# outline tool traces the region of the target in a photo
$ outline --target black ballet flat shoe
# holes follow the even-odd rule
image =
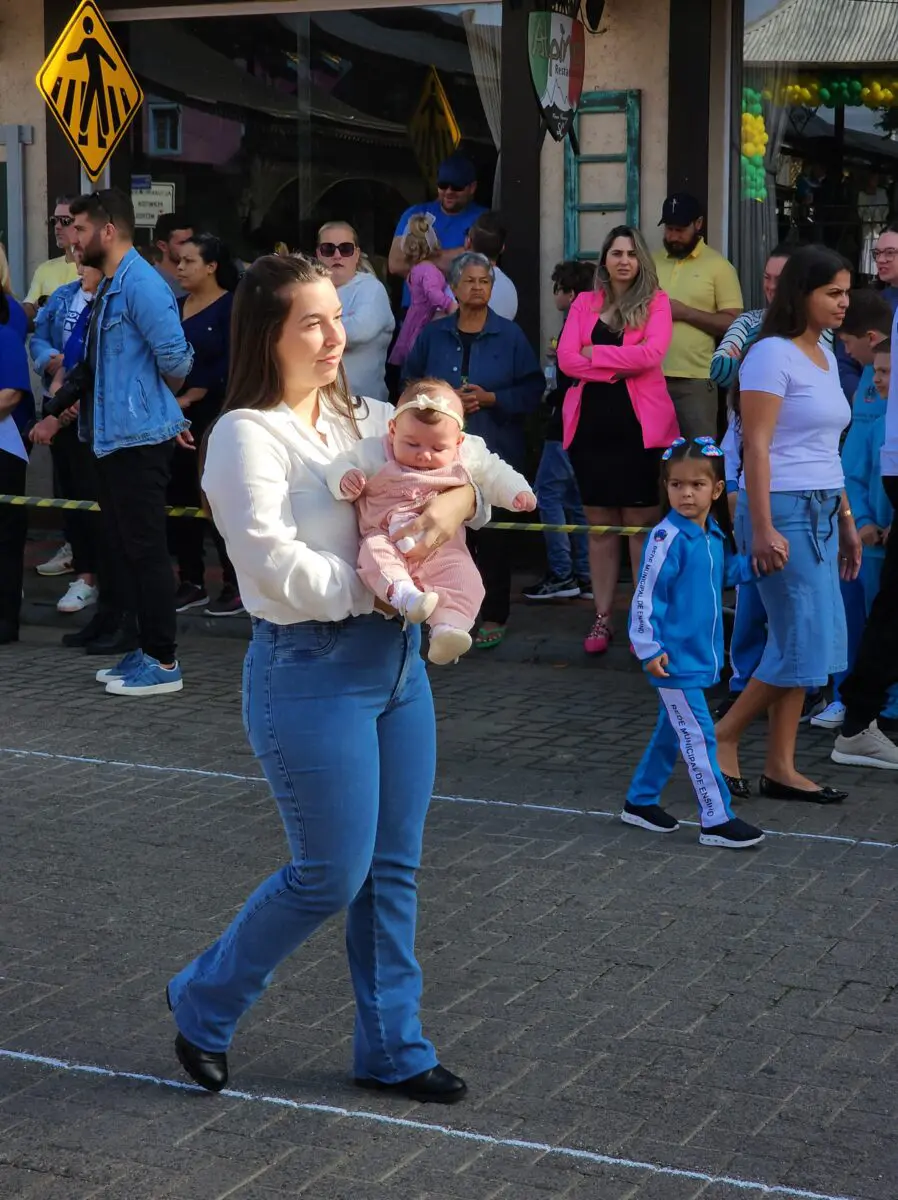
[[[824,805],[840,803],[848,797],[847,792],[828,787],[814,790],[805,790],[786,785],[762,775],[759,784],[760,795],[772,799],[800,801]]]
[[[227,1057],[225,1053],[204,1051],[190,1042],[179,1031],[175,1040],[175,1050],[180,1064],[193,1081],[206,1090],[216,1093],[221,1091],[227,1086],[228,1078]]]
[[[206,1090],[217,1093],[226,1087],[228,1080],[228,1070],[226,1054],[219,1052],[205,1052],[190,1042],[179,1031],[175,1040],[175,1050],[179,1061],[186,1072],[194,1081]],[[168,988],[166,986],[165,997],[169,1011],[174,1012]]]
[[[748,799],[752,796],[750,781],[744,777],[734,777],[722,772],[723,778],[730,792],[732,798],[737,799]]]
[[[431,1102],[445,1104],[455,1104],[467,1094],[467,1086],[463,1080],[439,1064],[433,1068],[401,1082],[389,1084],[370,1078],[355,1078],[354,1082],[359,1088],[397,1094],[420,1103]]]

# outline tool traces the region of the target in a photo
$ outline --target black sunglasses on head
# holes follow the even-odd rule
[[[106,205],[103,195],[99,191],[95,191],[90,195],[90,199],[95,202],[95,207],[100,209],[105,217],[107,225],[115,223]]]

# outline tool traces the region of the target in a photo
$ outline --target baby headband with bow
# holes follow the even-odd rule
[[[460,431],[464,426],[463,418],[451,406],[448,400],[441,397],[432,397],[419,392],[412,400],[407,401],[399,406],[394,413],[394,419],[403,413],[410,410],[421,411],[433,411],[450,418],[458,424]]]
[[[701,453],[708,457],[723,457],[723,452],[716,444],[714,438],[707,435],[691,439],[693,443],[701,447]],[[674,450],[686,444],[687,439],[679,437],[666,449],[662,455],[662,460],[669,460]]]

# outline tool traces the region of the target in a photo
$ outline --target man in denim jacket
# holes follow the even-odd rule
[[[111,694],[141,696],[180,691],[183,685],[175,651],[176,627],[174,578],[167,546],[165,504],[175,443],[192,444],[188,423],[174,396],[192,366],[193,352],[185,339],[174,297],[163,279],[133,248],[134,210],[129,196],[115,188],[84,195],[71,204],[74,252],[87,265],[101,269],[106,277],[98,290],[86,343],[86,361],[93,371],[93,393],[79,410],[79,437],[91,443],[96,462],[102,514],[121,593],[120,608],[137,612],[141,647],[98,676]]]

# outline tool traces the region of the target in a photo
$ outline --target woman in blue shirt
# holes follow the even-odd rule
[[[177,270],[178,280],[185,293],[178,301],[184,334],[194,351],[194,362],[178,396],[179,405],[190,420],[195,446],[200,447],[207,431],[222,409],[228,377],[231,311],[238,274],[226,245],[217,237],[206,232],[184,242]],[[209,524],[194,518],[172,518],[168,521],[170,550],[177,559],[180,583],[175,599],[178,613],[202,606],[207,616],[237,615],[244,612],[233,567],[227,555],[224,543],[213,524],[211,530],[222,568],[223,584],[219,599],[210,603],[205,585],[204,542]],[[201,507],[201,498],[196,451],[178,446],[175,451],[167,501],[174,506]]]
[[[538,408],[546,383],[535,354],[520,327],[488,309],[495,274],[486,256],[468,252],[454,259],[449,278],[459,306],[457,313],[424,327],[405,361],[406,380],[433,377],[446,380],[458,391],[466,412],[466,431],[483,438],[489,448],[519,470],[525,465],[525,417]],[[468,531],[468,544],[482,576],[486,592],[474,645],[484,649],[496,646],[503,640],[510,609],[511,569],[511,533],[486,530],[476,532]]]
[[[27,456],[20,430],[20,422],[33,418],[34,409],[25,344],[28,322],[25,312],[15,299],[0,288],[0,493],[22,495],[25,489]],[[27,509],[0,504],[0,645],[18,641],[19,619],[23,581],[23,560],[27,528]]]

